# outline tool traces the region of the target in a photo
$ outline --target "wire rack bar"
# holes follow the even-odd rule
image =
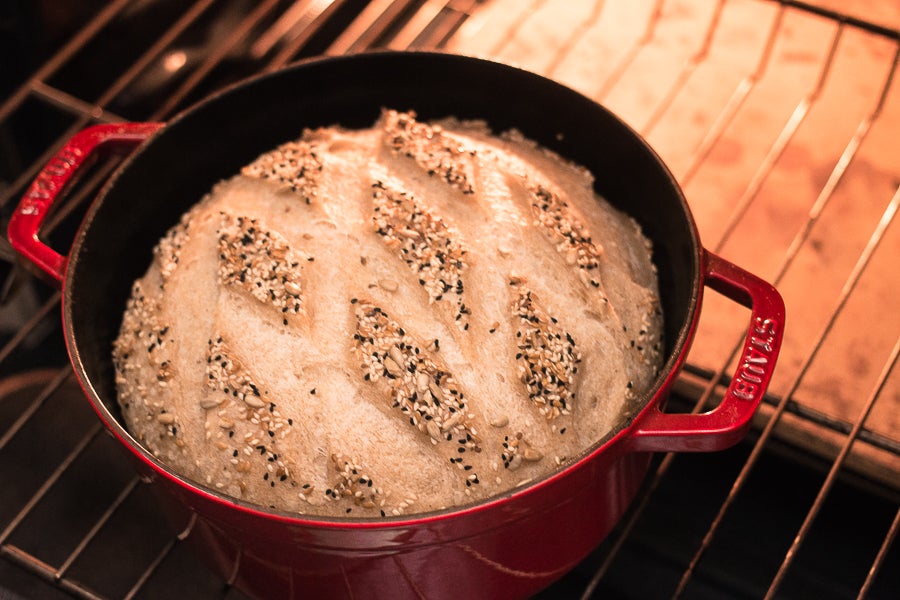
[[[119,494],[107,507],[103,513],[79,542],[69,555],[54,573],[54,578],[58,580],[64,577],[72,565],[82,554],[85,549],[116,512],[122,504],[132,493],[141,481],[139,477],[134,477],[125,485]]]
[[[57,88],[40,81],[35,81],[31,90],[35,97],[50,105],[74,116],[104,123],[111,123],[124,122],[124,118],[102,108],[100,104],[86,102]]]
[[[130,0],[118,0],[109,4],[84,27],[77,32],[65,45],[36,71],[28,81],[17,89],[0,107],[0,122],[5,121],[13,111],[23,103],[29,94],[35,82],[44,82],[50,77],[76,53],[89,42],[108,24],[119,15],[122,10],[128,6]]]
[[[179,541],[178,537],[173,537],[160,551],[157,555],[136,580],[134,584],[124,596],[124,600],[132,600],[141,590],[153,574],[171,552]]]
[[[784,6],[795,8],[805,12],[817,15],[840,23],[844,23],[852,27],[878,35],[883,37],[900,41],[900,31],[838,11],[828,9],[812,3],[799,0],[766,0],[772,2],[776,2]]]
[[[420,34],[425,31],[431,22],[435,20],[438,16],[449,4],[449,0],[427,0],[416,12],[414,16],[398,31],[386,45],[387,48],[397,50],[404,50],[409,48],[413,45]]]
[[[844,285],[836,305],[829,318],[803,362],[798,374],[795,378],[770,417],[716,516],[710,526],[682,579],[675,596],[683,592],[692,574],[710,546],[726,514],[733,504],[755,466],[776,425],[784,412],[787,401],[798,389],[803,378],[818,355],[835,324],[884,235],[887,228],[892,222],[900,204],[900,189],[898,189],[875,230]]]
[[[860,600],[868,596],[871,587],[881,569],[888,552],[900,532],[900,506],[897,511],[882,544],[879,548],[878,552],[868,572],[864,583],[859,592],[857,599]]]
[[[262,71],[271,72],[288,64],[291,60],[322,27],[337,9],[343,4],[345,0],[320,0],[313,3],[308,12],[304,15],[303,22],[304,26],[301,32],[280,51]]]
[[[691,157],[680,181],[683,186],[687,185],[707,158],[730,124],[759,80],[763,77],[772,57],[773,48],[783,26],[785,11],[785,6],[781,5],[769,28],[766,41],[755,69],[738,83],[727,102],[701,140]]]
[[[880,398],[889,377],[896,365],[900,354],[900,339],[898,339],[865,405],[832,466],[818,494],[782,563],[766,595],[767,599],[773,598],[777,592],[800,547],[806,539],[813,524],[836,481],[853,445],[857,438],[876,401]],[[870,585],[869,577],[874,578],[874,573],[871,572],[864,583],[864,588]]]
[[[849,434],[853,429],[853,423],[848,420],[835,417],[793,399],[789,399],[786,406],[785,411],[823,428],[844,435]],[[702,391],[714,381],[715,371],[688,364],[683,371],[684,376],[677,384],[676,390],[688,397],[695,397],[699,395],[698,389]],[[900,441],[863,426],[858,435],[858,439],[875,448],[900,456]],[[715,399],[729,386],[731,379],[726,376],[721,376],[715,385]],[[767,406],[776,407],[780,401],[780,397],[767,392],[761,402]],[[703,408],[712,408],[713,396]]]
[[[778,285],[788,272],[794,260],[809,237],[814,226],[818,221],[873,126],[881,115],[900,63],[900,45],[898,45],[890,68],[880,89],[877,100],[871,112],[862,119],[835,164],[820,192],[811,206],[807,217],[786,251],[773,279],[773,283]],[[728,382],[726,372],[737,352],[737,345],[734,350],[715,373],[707,377],[709,384],[700,399],[698,406],[707,405],[715,389],[715,382]],[[892,440],[876,434],[863,434],[863,439],[879,442],[878,446],[896,453],[900,450],[900,440]],[[840,421],[835,419],[826,420],[823,415],[815,421],[842,433],[849,433],[849,427],[840,426]],[[793,403],[794,409],[790,412],[813,419],[822,413]],[[736,222],[727,229],[733,230]],[[745,207],[739,211],[745,215]],[[716,249],[721,250],[721,242]]]
[[[555,51],[553,57],[544,70],[546,76],[553,77],[559,67],[574,48],[592,28],[602,12],[605,0],[597,0],[592,4],[590,12],[587,17],[579,22],[566,39]]]
[[[369,4],[345,30],[329,46],[325,53],[331,55],[355,53],[374,47],[387,30],[394,25],[401,15],[414,5],[417,0],[375,0]]]
[[[102,424],[98,421],[84,434],[78,443],[63,460],[49,477],[39,488],[0,534],[0,546],[4,543],[37,504],[53,486],[59,478],[87,447],[102,429]]]
[[[477,7],[483,0],[450,0],[444,10],[440,13],[436,17],[414,42],[409,48],[414,49],[421,49],[440,48],[453,34],[458,28],[470,18]]]
[[[668,89],[663,97],[654,108],[647,121],[640,129],[641,134],[646,137],[650,134],[656,125],[662,118],[667,110],[698,67],[707,59],[726,4],[727,0],[718,0],[697,50],[686,60],[675,81]]]
[[[60,369],[28,406],[10,426],[0,439],[0,450],[3,450],[12,438],[16,435],[41,407],[53,393],[57,391],[71,374],[71,368],[67,365]],[[5,538],[5,535],[0,535],[0,545]]]
[[[488,51],[488,56],[496,56],[500,54],[508,42],[524,24],[528,18],[545,4],[547,0],[532,0],[528,2],[521,2],[516,4],[517,11],[513,19],[506,25],[501,34],[497,36],[497,41]],[[489,26],[490,14],[486,12],[478,12],[470,19],[466,23],[460,30],[463,36],[471,39],[479,36]]]
[[[33,314],[16,332],[12,338],[0,350],[0,364],[6,361],[9,356],[29,337],[50,312],[59,306],[61,296],[59,292],[55,292],[52,296],[45,301],[38,311]],[[3,445],[0,441],[0,450]]]
[[[625,74],[631,65],[638,56],[654,39],[657,27],[660,23],[665,0],[656,0],[642,35],[634,43],[616,65],[610,74],[604,81],[597,92],[593,96],[598,102],[602,102]]]
[[[159,120],[171,115],[190,93],[198,87],[241,41],[245,39],[250,33],[261,21],[269,16],[279,4],[279,0],[267,0],[258,4],[231,32],[224,40],[212,49],[206,57],[163,102],[151,115],[150,120]]]
[[[792,113],[767,153],[741,197],[737,202],[720,238],[714,245],[714,252],[721,252],[754,201],[783,153],[805,119],[818,98],[831,70],[844,29],[840,24],[836,29],[825,60],[819,75],[811,91],[801,100]]]

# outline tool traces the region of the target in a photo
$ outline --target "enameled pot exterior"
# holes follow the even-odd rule
[[[526,498],[506,500],[462,514],[426,517],[387,527],[364,524],[309,524],[248,512],[185,489],[180,482],[162,478],[153,470],[143,469],[157,484],[161,503],[185,538],[221,575],[255,596],[267,598],[523,598],[552,583],[576,565],[613,527],[640,486],[650,458],[650,453],[612,452],[602,454],[562,481]]]
[[[431,53],[381,53],[316,60],[244,83],[207,100],[166,124],[130,124],[93,127],[74,137],[32,184],[10,222],[10,239],[16,249],[63,286],[63,321],[69,353],[83,389],[106,426],[135,460],[138,470],[155,484],[163,506],[185,535],[224,577],[258,597],[520,598],[547,586],[579,562],[613,527],[642,483],[652,451],[717,450],[733,444],[743,435],[772,375],[782,336],[785,307],[773,287],[702,248],[684,198],[665,166],[635,133],[599,105],[556,83],[518,69],[473,58]],[[260,153],[300,134],[303,128],[336,124],[370,126],[383,106],[416,110],[424,118],[448,116],[485,119],[496,131],[513,128],[598,174],[596,189],[637,221],[653,242],[665,318],[667,362],[654,388],[617,429],[564,469],[490,501],[445,512],[379,520],[304,519],[240,503],[168,471],[130,436],[119,420],[109,352],[132,281],[146,269],[155,241],[208,189]],[[752,309],[750,323],[734,377],[719,407],[699,415],[667,414],[660,409],[683,363],[695,329],[706,286]],[[133,153],[111,179],[88,212],[67,258],[43,244],[36,234],[53,201],[83,165],[104,151]]]

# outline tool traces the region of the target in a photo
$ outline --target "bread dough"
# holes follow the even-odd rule
[[[500,494],[560,468],[606,434],[633,401],[652,385],[661,363],[662,319],[650,246],[634,221],[595,195],[591,174],[513,132],[495,135],[481,122],[421,122],[414,113],[385,110],[376,125],[366,130],[318,129],[263,155],[232,178],[218,184],[161,239],[147,274],[135,283],[113,351],[120,407],[133,435],[172,470],[213,489],[259,505],[302,514],[381,518],[460,505]]]

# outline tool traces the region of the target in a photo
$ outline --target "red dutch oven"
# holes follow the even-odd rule
[[[785,305],[772,285],[703,249],[685,199],[665,165],[637,134],[597,103],[557,83],[516,68],[479,59],[436,53],[374,53],[315,60],[244,82],[206,100],[168,122],[92,126],[73,137],[35,179],[10,221],[9,234],[13,246],[63,287],[62,316],[67,345],[77,378],[100,418],[158,492],[163,507],[211,567],[242,590],[256,597],[399,598],[511,598],[528,596],[553,582],[581,561],[611,530],[643,482],[653,451],[716,451],[734,444],[743,436],[770,380],[782,340]],[[638,221],[653,244],[665,321],[666,363],[653,387],[613,431],[560,470],[499,497],[445,511],[379,519],[302,517],[238,501],[172,472],[149,453],[125,430],[117,407],[111,351],[131,284],[150,264],[153,245],[216,182],[232,175],[257,155],[300,134],[303,128],[339,124],[349,127],[371,126],[382,107],[414,110],[424,119],[446,116],[485,119],[496,132],[513,128],[595,173],[597,192]],[[703,293],[708,286],[750,309],[750,322],[737,368],[721,403],[706,414],[668,414],[661,409],[684,361],[697,324]],[[67,184],[95,158],[109,152],[130,154],[90,206],[67,257],[39,240],[40,224]]]

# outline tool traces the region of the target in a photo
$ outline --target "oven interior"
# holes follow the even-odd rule
[[[437,49],[496,58],[556,79],[605,105],[645,137],[682,185],[706,247],[776,285],[786,300],[788,318],[782,354],[772,385],[747,440],[724,453],[656,456],[643,490],[616,529],[581,565],[538,597],[707,598],[897,598],[900,584],[900,372],[900,278],[896,273],[900,234],[895,218],[900,198],[900,77],[900,8],[892,1],[684,0],[367,0],[135,0],[60,2],[4,2],[0,16],[0,68],[0,201],[3,225],[27,185],[56,149],[76,131],[94,122],[165,120],[224,85],[313,56],[382,49]],[[22,266],[4,238],[0,253],[0,596],[30,598],[243,597],[240,592],[205,569],[183,544],[191,528],[172,534],[149,492],[103,429],[74,381],[62,338],[57,291]],[[697,336],[668,410],[699,411],[715,405],[728,381],[747,322],[747,311],[708,292]],[[91,168],[46,223],[43,236],[55,248],[67,248],[87,205],[117,163],[110,161]]]

